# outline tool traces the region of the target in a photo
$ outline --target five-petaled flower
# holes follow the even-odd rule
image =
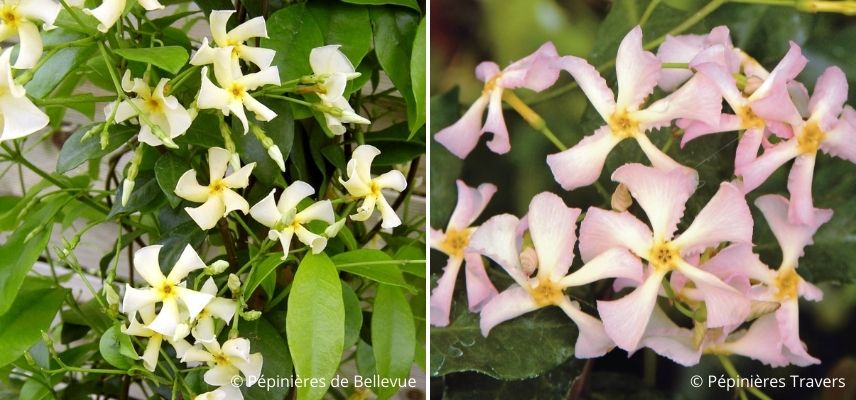
[[[395,211],[389,204],[382,193],[382,189],[389,189],[401,192],[406,188],[407,182],[403,174],[399,171],[394,169],[375,178],[371,178],[371,165],[374,158],[381,153],[376,147],[369,145],[360,145],[353,151],[352,158],[348,162],[345,170],[349,180],[345,181],[339,178],[340,183],[344,186],[351,196],[364,199],[362,204],[357,209],[357,213],[351,215],[351,219],[357,221],[365,221],[370,217],[376,207],[381,213],[383,228],[393,228],[400,225],[401,221]]]
[[[151,330],[173,340],[178,340],[190,333],[189,320],[195,319],[201,310],[207,306],[214,296],[187,288],[184,281],[189,273],[205,267],[204,263],[189,244],[183,251],[168,275],[164,276],[161,270],[158,258],[162,245],[152,245],[139,249],[134,256],[134,270],[151,286],[141,289],[136,289],[127,284],[122,306],[122,311],[127,314],[131,314],[151,305],[160,303],[161,307],[157,315],[146,327]],[[181,317],[185,312],[189,319]]]
[[[170,140],[185,133],[190,126],[192,121],[191,115],[179,102],[175,96],[165,94],[166,87],[169,82],[167,78],[161,78],[154,90],[142,79],[138,78],[131,79],[131,70],[126,70],[122,80],[122,87],[126,92],[135,93],[136,97],[120,102],[117,107],[115,117],[115,122],[120,123],[126,120],[142,115],[152,124],[157,126],[150,126],[143,121],[139,121],[140,128],[138,140],[151,146],[158,146],[165,143],[152,130],[159,130]],[[105,107],[105,115],[109,116],[112,110]]]
[[[243,399],[243,395],[235,382],[246,382],[246,387],[251,387],[260,379],[263,362],[263,356],[259,353],[250,353],[250,342],[245,338],[236,338],[225,341],[221,346],[217,341],[204,342],[199,346],[188,349],[181,358],[182,363],[206,363],[210,368],[203,376],[204,381],[210,385],[217,386],[220,391],[225,393],[227,400]],[[245,378],[239,378],[242,373]]]
[[[628,250],[616,248],[605,251],[590,260],[578,270],[568,274],[574,255],[576,221],[582,210],[568,207],[559,197],[549,192],[543,192],[532,199],[525,222],[508,213],[493,217],[479,227],[470,240],[470,248],[494,260],[514,279],[515,283],[488,301],[481,310],[480,327],[483,335],[487,336],[491,329],[500,323],[547,306],[559,306],[577,325],[579,333],[575,346],[575,355],[579,358],[599,357],[607,352],[614,346],[601,321],[582,311],[578,304],[565,295],[564,290],[571,287],[585,285],[598,280],[610,278],[623,278],[638,282],[642,279],[642,264]],[[529,257],[527,249],[522,248],[518,232],[528,229],[536,257]],[[537,268],[535,276],[529,275]]]
[[[5,41],[17,35],[20,42],[17,58],[13,67],[21,69],[31,68],[35,66],[42,55],[43,49],[42,39],[38,27],[33,21],[41,21],[46,29],[51,28],[60,11],[60,5],[53,0],[1,0],[0,5],[0,41]]]
[[[247,164],[226,176],[227,169],[231,156],[227,150],[217,147],[208,148],[209,174],[209,184],[205,186],[199,184],[194,169],[187,170],[179,179],[175,189],[175,194],[180,197],[189,201],[203,204],[197,207],[185,207],[186,211],[202,230],[208,230],[215,226],[219,220],[231,212],[239,209],[245,214],[249,212],[249,205],[245,199],[232,189],[244,188],[248,185],[251,172],[255,166],[255,163]]]
[[[122,332],[127,335],[140,337],[144,337],[148,339],[143,355],[139,358],[143,360],[143,367],[150,371],[155,371],[163,341],[166,341],[172,345],[175,350],[178,357],[182,356],[186,350],[193,346],[182,338],[166,337],[160,333],[147,327],[156,319],[155,305],[151,304],[141,308],[135,312],[130,313],[129,317],[129,324],[122,327]],[[138,321],[137,314],[141,317],[142,322]]]
[[[215,10],[210,13],[209,22],[213,40],[217,47],[210,47],[207,37],[203,39],[201,46],[191,59],[189,64],[196,65],[205,65],[217,62],[216,49],[228,49],[232,61],[244,60],[256,65],[260,70],[270,67],[276,52],[271,49],[256,47],[245,44],[246,41],[252,38],[268,38],[264,17],[259,16],[246,21],[231,30],[227,31],[227,22],[235,10]],[[239,65],[230,63],[231,66]]]
[[[191,329],[191,333],[198,342],[207,343],[216,341],[214,316],[215,317],[229,324],[238,309],[238,305],[235,300],[217,297],[218,289],[213,278],[209,277],[203,285],[199,292],[213,296],[211,300],[197,315],[195,319],[196,323]]]
[[[322,200],[314,203],[298,212],[298,204],[304,199],[315,193],[315,189],[303,181],[295,181],[284,190],[278,202],[274,200],[275,190],[250,209],[251,216],[258,221],[269,228],[269,238],[273,240],[279,239],[283,249],[283,261],[287,258],[292,238],[295,234],[299,241],[310,247],[313,253],[317,254],[324,250],[327,244],[327,237],[312,232],[303,225],[313,221],[322,221],[332,225],[336,220],[330,200]]]
[[[323,104],[326,123],[331,132],[336,135],[343,135],[346,130],[342,123],[371,124],[369,120],[357,114],[344,96],[347,81],[359,76],[349,59],[339,49],[340,45],[329,45],[324,47],[313,48],[310,52],[310,65],[316,78],[320,80],[318,86],[322,89],[317,93]]]

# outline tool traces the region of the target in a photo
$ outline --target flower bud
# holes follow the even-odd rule
[[[129,200],[131,194],[135,186],[135,181],[126,178],[123,182],[122,196],[121,201],[122,207],[126,206]]]
[[[204,273],[207,275],[216,275],[221,273],[225,271],[229,267],[229,263],[224,260],[218,260],[206,267],[205,266]]]
[[[285,168],[283,156],[278,146],[273,145],[267,149],[269,157],[275,162],[282,172],[284,172]]]
[[[253,321],[258,319],[261,315],[261,311],[253,310],[251,311],[247,311],[242,313],[242,318],[247,321]]]
[[[230,274],[228,278],[227,287],[231,290],[233,294],[237,294],[240,292],[241,286],[241,282],[238,276],[234,274]]]
[[[103,287],[103,292],[105,297],[108,304],[112,306],[118,306],[120,302],[120,297],[111,284],[108,284]]]

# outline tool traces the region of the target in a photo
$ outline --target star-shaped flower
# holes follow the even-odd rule
[[[214,317],[226,322],[227,326],[230,323],[238,308],[238,304],[235,300],[217,297],[218,289],[213,279],[209,277],[199,292],[211,295],[212,299],[199,313],[196,317],[196,325],[191,329],[191,333],[198,342],[209,343],[216,340],[214,322]]]
[[[347,190],[352,197],[364,199],[362,204],[357,208],[357,213],[351,215],[351,219],[357,221],[365,221],[370,217],[376,207],[381,212],[383,228],[393,228],[402,224],[395,211],[389,204],[382,193],[382,189],[389,189],[400,192],[406,188],[407,182],[403,174],[398,169],[387,172],[375,178],[371,178],[371,165],[374,158],[380,154],[380,150],[370,145],[359,145],[353,152],[352,156],[347,165],[347,172],[348,180],[344,181],[340,176],[339,181]]]
[[[248,164],[226,176],[227,169],[231,156],[227,150],[218,147],[208,148],[209,174],[209,183],[206,187],[199,184],[196,175],[196,171],[192,169],[188,170],[180,177],[175,189],[175,194],[180,197],[189,201],[203,204],[194,208],[186,206],[185,210],[202,230],[208,230],[215,226],[218,221],[232,211],[239,210],[245,214],[249,212],[249,205],[245,199],[232,189],[245,188],[249,182],[249,177],[256,163]]]
[[[205,382],[212,386],[216,386],[230,396],[226,397],[231,400],[243,399],[241,392],[233,383],[235,378],[244,375],[247,388],[253,386],[261,376],[261,371],[263,363],[263,356],[259,353],[250,354],[250,341],[244,338],[229,339],[221,345],[216,341],[208,343],[202,343],[202,347],[195,347],[187,350],[181,358],[181,362],[202,362],[207,364],[210,368],[203,376]],[[218,398],[216,393],[213,398]]]
[[[175,96],[166,96],[164,92],[169,80],[165,78],[161,79],[153,91],[143,79],[135,78],[131,80],[130,70],[126,70],[122,82],[122,87],[126,92],[135,93],[137,97],[120,102],[115,115],[115,122],[119,123],[142,114],[149,121],[154,124],[171,139],[184,134],[191,125],[192,118],[189,112],[180,104]],[[164,143],[152,131],[152,127],[141,121],[138,140],[151,146],[158,146]],[[105,108],[105,115],[109,115],[112,110]]]
[[[51,28],[60,11],[60,5],[52,0],[1,0],[0,5],[0,41],[6,41],[13,37],[18,36],[20,42],[18,55],[13,68],[25,69],[34,67],[42,55],[43,49],[42,39],[38,27],[35,22],[42,22],[45,29]]]
[[[122,327],[122,332],[127,335],[148,338],[144,352],[142,357],[144,367],[150,371],[155,371],[162,343],[166,341],[171,344],[174,348],[178,357],[182,356],[186,350],[193,346],[182,338],[175,338],[165,337],[162,334],[148,328],[147,325],[151,324],[156,318],[155,308],[153,304],[144,307],[129,316],[129,324]],[[137,318],[138,314],[142,319],[142,324]]]
[[[254,64],[263,70],[270,67],[276,52],[271,49],[256,47],[245,44],[246,41],[252,38],[267,38],[266,24],[264,18],[260,16],[250,19],[231,30],[227,31],[227,22],[235,10],[215,10],[210,13],[209,22],[214,43],[217,47],[213,48],[209,45],[208,38],[204,38],[200,48],[191,59],[190,63],[194,65],[203,65],[216,63],[216,50],[228,48],[233,62],[242,59]]]

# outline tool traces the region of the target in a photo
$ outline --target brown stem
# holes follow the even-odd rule
[[[588,386],[588,382],[590,378],[593,364],[593,360],[590,359],[585,362],[584,367],[582,373],[573,379],[571,388],[568,395],[568,400],[578,400],[583,398],[583,395]]]
[[[226,249],[227,257],[229,263],[233,268],[237,268],[238,262],[235,244],[231,235],[228,228],[228,224],[225,218],[219,220],[218,225],[219,230]]]

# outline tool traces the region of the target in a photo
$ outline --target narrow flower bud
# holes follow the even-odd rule
[[[228,278],[227,285],[228,288],[235,294],[239,293],[241,289],[241,282],[238,276],[234,274],[230,274]]]
[[[270,158],[275,162],[282,172],[286,171],[285,170],[285,166],[283,156],[278,146],[275,145],[268,148],[267,151]]]
[[[122,207],[126,206],[129,200],[131,194],[135,186],[135,181],[127,179],[124,179],[123,184],[123,188],[121,201]]]
[[[205,266],[204,273],[207,275],[216,275],[221,273],[225,271],[229,267],[229,263],[224,260],[218,260],[206,267]]]
[[[253,311],[247,311],[242,313],[242,318],[247,321],[252,321],[256,320],[261,317],[261,312],[256,310],[251,310]]]
[[[106,300],[109,305],[114,306],[118,306],[120,302],[120,297],[111,284],[104,285],[103,292]]]

